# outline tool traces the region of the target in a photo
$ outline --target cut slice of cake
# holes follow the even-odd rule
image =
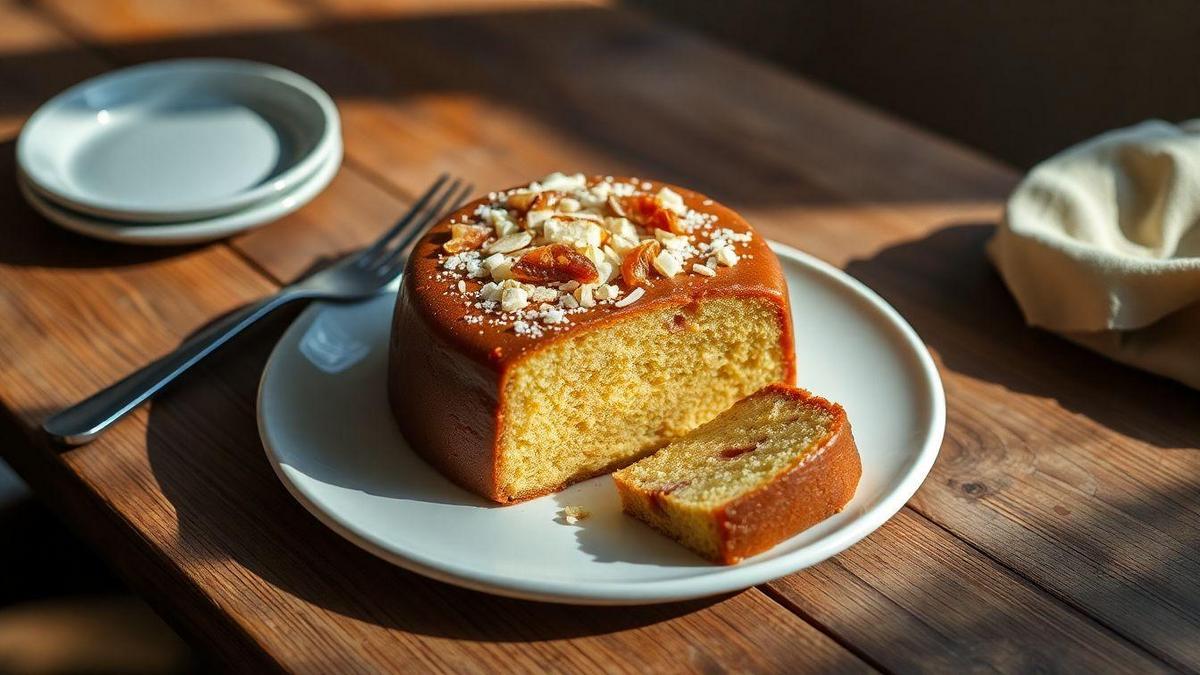
[[[766,242],[738,214],[703,195],[681,188],[643,179],[554,174],[528,185],[491,193],[467,205],[436,226],[415,245],[396,304],[389,360],[389,397],[397,422],[413,449],[451,480],[495,502],[509,503],[543,495],[579,481],[623,467],[655,451],[769,383],[794,380],[794,355],[787,289],[779,263]]]
[[[626,511],[712,561],[730,565],[760,552],[842,510],[855,493],[861,474],[861,463],[845,410],[839,405],[789,385],[775,383],[743,399],[713,419],[650,456],[612,475]]]

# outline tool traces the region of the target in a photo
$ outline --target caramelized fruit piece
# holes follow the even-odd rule
[[[621,198],[620,205],[629,219],[636,224],[649,229],[661,229],[676,234],[685,234],[677,214],[673,211],[667,208],[655,197],[647,195],[637,195]]]
[[[768,440],[765,438],[761,438],[751,444],[743,446],[734,446],[723,449],[718,455],[723,459],[733,459],[740,456],[757,450],[761,445]]]
[[[628,252],[623,259],[621,266],[621,274],[626,285],[632,288],[640,285],[647,280],[655,258],[661,250],[661,244],[655,240],[650,240],[642,243]]]
[[[581,283],[595,283],[599,281],[599,275],[595,265],[590,260],[566,244],[554,243],[529,250],[510,268],[515,279],[524,283],[539,284],[550,282],[560,282],[575,281]]]
[[[451,229],[451,239],[443,244],[443,248],[446,252],[454,254],[479,248],[491,236],[492,228],[483,226],[464,224],[452,224]]]
[[[527,209],[532,211],[553,209],[563,197],[562,193],[555,191],[545,191],[536,194]]]
[[[691,480],[682,480],[665,485],[655,490],[651,491],[648,495],[651,507],[660,512],[664,510],[663,499],[664,497],[674,491],[690,484]]]
[[[565,196],[559,191],[544,191],[539,193],[529,192],[514,193],[508,196],[504,202],[507,207],[523,212],[552,209]]]

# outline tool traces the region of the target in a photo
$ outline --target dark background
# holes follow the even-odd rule
[[[1200,2],[1191,0],[1018,0],[1010,2],[955,0],[831,0],[724,2],[709,0],[627,0],[631,6],[704,32],[735,48],[756,54],[871,104],[963,142],[1024,169],[1060,149],[1105,130],[1156,117],[1175,122],[1200,115]]]

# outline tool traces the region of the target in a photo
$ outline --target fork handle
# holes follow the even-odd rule
[[[49,417],[42,425],[43,430],[56,442],[67,445],[80,445],[91,441],[110,426],[156,394],[169,383],[257,321],[281,306],[308,296],[301,293],[282,292],[249,305],[227,315],[195,334],[173,351],[84,400]]]

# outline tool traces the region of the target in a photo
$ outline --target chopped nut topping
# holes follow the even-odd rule
[[[438,255],[437,279],[445,284],[445,292],[469,307],[463,320],[484,329],[491,326],[533,339],[569,328],[576,316],[605,310],[605,306],[626,307],[643,298],[652,283],[672,283],[680,276],[718,277],[721,269],[737,265],[752,234],[717,225],[720,217],[699,207],[671,188],[638,179],[598,178],[590,181],[581,174],[554,173],[523,188],[491,193],[471,214],[451,223],[451,239]]]
[[[619,297],[621,293],[619,289],[616,285],[604,284],[597,287],[597,288],[594,292],[595,298],[602,301],[609,300],[615,300]]]
[[[528,294],[523,288],[517,287],[505,289],[502,294],[501,305],[502,311],[509,313],[515,312],[525,308],[528,304]]]
[[[597,247],[601,245],[603,231],[599,225],[585,220],[559,216],[555,216],[546,220],[543,224],[543,236],[549,241],[593,246]]]
[[[679,261],[670,251],[663,250],[653,259],[653,267],[663,276],[670,279],[683,270],[682,265]]]
[[[734,248],[726,246],[716,250],[715,258],[720,264],[731,267],[737,264],[739,257],[733,249]]]
[[[597,284],[589,283],[580,286],[574,291],[574,296],[580,307],[589,308],[596,306],[596,301],[594,297],[594,290]]]
[[[545,209],[543,210],[532,210],[527,212],[525,222],[525,227],[530,230],[534,230],[541,226],[543,222],[555,215],[554,210]]]
[[[497,281],[501,281],[510,280],[514,278],[512,270],[513,261],[507,259],[491,268],[490,273],[493,279]]]

